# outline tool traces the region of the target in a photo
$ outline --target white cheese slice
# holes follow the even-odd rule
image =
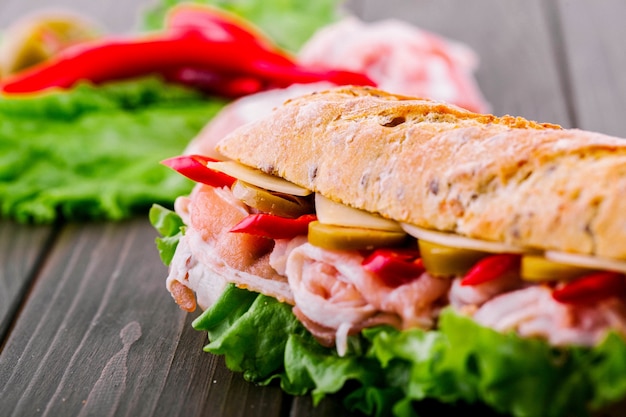
[[[313,192],[305,188],[301,187],[282,178],[271,175],[254,168],[249,167],[233,161],[223,161],[221,162],[211,162],[207,163],[207,167],[213,170],[221,172],[248,183],[267,190],[298,196],[307,196]]]
[[[523,253],[532,252],[531,250],[519,246],[511,245],[499,242],[476,239],[454,234],[431,230],[404,223],[401,223],[402,228],[410,235],[418,239],[450,247],[468,249],[492,253]]]
[[[626,273],[626,262],[614,259],[601,258],[593,256],[555,251],[546,251],[544,256],[548,259],[556,262],[595,269],[607,270]]]
[[[350,207],[340,203],[335,202],[319,194],[315,194],[315,204],[317,217],[320,223],[330,225],[350,227],[356,227],[379,230],[404,232],[398,222],[361,210]]]

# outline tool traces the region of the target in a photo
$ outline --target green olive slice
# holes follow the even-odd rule
[[[565,264],[549,260],[542,256],[536,255],[523,255],[521,263],[521,278],[528,281],[541,281],[568,280],[576,278],[589,273],[594,270],[579,266]]]
[[[422,240],[418,240],[420,254],[426,271],[432,275],[439,276],[444,276],[463,275],[479,260],[487,255],[485,252],[468,249],[451,247],[438,244]]]
[[[235,197],[239,199],[248,205],[262,212],[284,217],[295,218],[314,211],[314,207],[310,198],[296,196],[269,191],[239,180],[232,185],[232,191]]]
[[[389,247],[401,245],[405,242],[406,236],[405,232],[387,231],[354,227],[347,227],[327,224],[323,224],[318,221],[309,223],[308,240],[312,245],[333,250],[369,250],[381,247]]]

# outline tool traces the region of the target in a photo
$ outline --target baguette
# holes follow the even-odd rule
[[[204,311],[193,327],[208,332],[210,342],[204,350],[225,355],[228,366],[260,384],[278,378],[290,393],[312,392],[317,396],[347,390],[351,404],[384,416],[428,398],[449,402],[483,402],[498,411],[530,417],[583,415],[626,398],[626,228],[621,197],[626,190],[626,142],[613,137],[515,118],[477,114],[439,102],[390,94],[371,88],[345,87],[291,99],[264,119],[232,131],[216,148],[228,161],[215,161],[196,154],[173,158],[165,164],[199,182],[189,196],[180,196],[175,207],[182,228],[168,228],[167,240],[161,246],[170,267],[166,285],[181,308],[193,311],[197,303]],[[151,217],[155,226],[172,222],[159,220],[172,213],[157,210]],[[347,379],[355,379],[361,387],[351,391]]]
[[[444,103],[401,96],[366,87],[343,87],[290,100],[270,117],[243,127],[220,142],[217,149],[224,156],[282,178],[343,204],[415,226],[540,250],[554,250],[592,255],[603,258],[626,259],[626,193],[626,142],[615,137],[507,116],[501,117],[473,113]]]

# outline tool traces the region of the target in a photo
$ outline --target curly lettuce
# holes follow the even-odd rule
[[[21,96],[0,96],[0,216],[21,222],[50,223],[60,219],[119,220],[147,210],[153,202],[170,205],[177,196],[189,192],[193,183],[158,163],[161,159],[181,153],[189,141],[225,104],[223,100],[207,98],[192,90],[165,83],[156,78],[144,78],[95,86],[85,83],[70,90],[59,90]]]
[[[171,262],[180,239],[184,235],[185,225],[181,218],[173,211],[158,204],[153,204],[149,212],[149,220],[160,236],[155,239],[155,241],[161,260],[165,265],[169,265]]]
[[[513,333],[500,333],[484,327],[448,308],[441,313],[438,330],[426,331],[415,329],[401,331],[384,325],[364,330],[360,336],[352,338],[348,354],[340,358],[335,350],[320,346],[291,312],[291,306],[269,297],[229,285],[215,304],[202,313],[193,323],[195,329],[207,332],[209,341],[205,348],[207,352],[225,356],[227,366],[233,371],[242,372],[245,379],[260,384],[278,381],[285,392],[296,395],[312,393],[315,404],[326,395],[341,393],[346,408],[370,415],[403,417],[454,414],[471,411],[472,415],[494,416],[503,414],[521,417],[589,416],[593,412],[626,397],[626,342],[619,336],[611,332],[602,343],[592,348],[581,347],[555,348],[541,340],[520,338]],[[162,208],[154,207],[153,221],[160,217],[176,215]],[[169,228],[171,236],[180,236],[180,228]],[[172,253],[176,246],[168,246]]]

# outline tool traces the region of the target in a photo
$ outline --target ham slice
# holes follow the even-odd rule
[[[362,266],[363,256],[357,251],[335,251],[319,248],[308,243],[304,243],[292,249],[287,257],[286,272],[294,297],[296,307],[294,311],[304,324],[322,343],[329,344],[334,330],[337,343],[337,350],[341,355],[345,352],[348,334],[359,331],[364,327],[385,323],[400,328],[418,327],[426,329],[434,327],[435,319],[450,286],[450,280],[435,278],[426,273],[411,282],[394,288],[386,285],[379,278],[365,270]]]
[[[489,108],[473,76],[478,63],[477,55],[466,45],[452,41],[420,29],[405,22],[391,19],[368,23],[363,22],[354,17],[350,17],[321,29],[304,46],[300,52],[299,59],[304,65],[343,69],[365,73],[382,89],[394,93],[445,101],[476,112],[488,112]]]
[[[188,200],[177,201],[175,207],[182,218],[188,220],[186,233],[181,239],[171,264],[166,284],[178,304],[191,312],[196,306],[189,301],[190,292],[183,289],[181,285],[196,293],[197,301],[201,308],[206,309],[218,298],[227,283],[233,283],[240,287],[264,294],[289,303],[293,304],[293,297],[286,278],[271,267],[269,261],[274,244],[269,239],[243,234],[228,233],[231,228],[249,214],[246,206],[232,195],[228,188],[215,188],[199,185],[194,190]]]
[[[450,304],[458,310],[469,309],[474,309],[500,294],[524,287],[527,283],[521,280],[517,273],[510,273],[505,276],[476,285],[464,286],[460,285],[461,279],[455,279],[452,284],[449,297]]]
[[[197,303],[203,310],[209,307],[215,303],[224,290],[228,282],[226,276],[230,275],[233,279],[233,271],[226,271],[231,273],[224,275],[219,273],[217,268],[212,265],[208,265],[198,262],[190,248],[190,241],[189,234],[181,239],[171,263],[170,268],[170,272],[166,281],[166,286],[179,306],[186,311],[194,311],[196,307],[196,297]]]
[[[562,304],[553,299],[550,288],[546,286],[534,285],[519,290],[507,292],[491,299],[478,308],[473,317],[476,322],[501,332],[514,331],[523,337],[539,337],[556,346],[575,345],[591,346],[600,342],[610,328],[626,335],[626,309],[623,302],[616,299],[607,300],[592,306],[577,306]]]
[[[308,241],[307,236],[299,236],[292,239],[279,239],[275,240],[274,248],[270,256],[270,264],[280,275],[286,276],[287,262],[289,256],[293,250]]]

